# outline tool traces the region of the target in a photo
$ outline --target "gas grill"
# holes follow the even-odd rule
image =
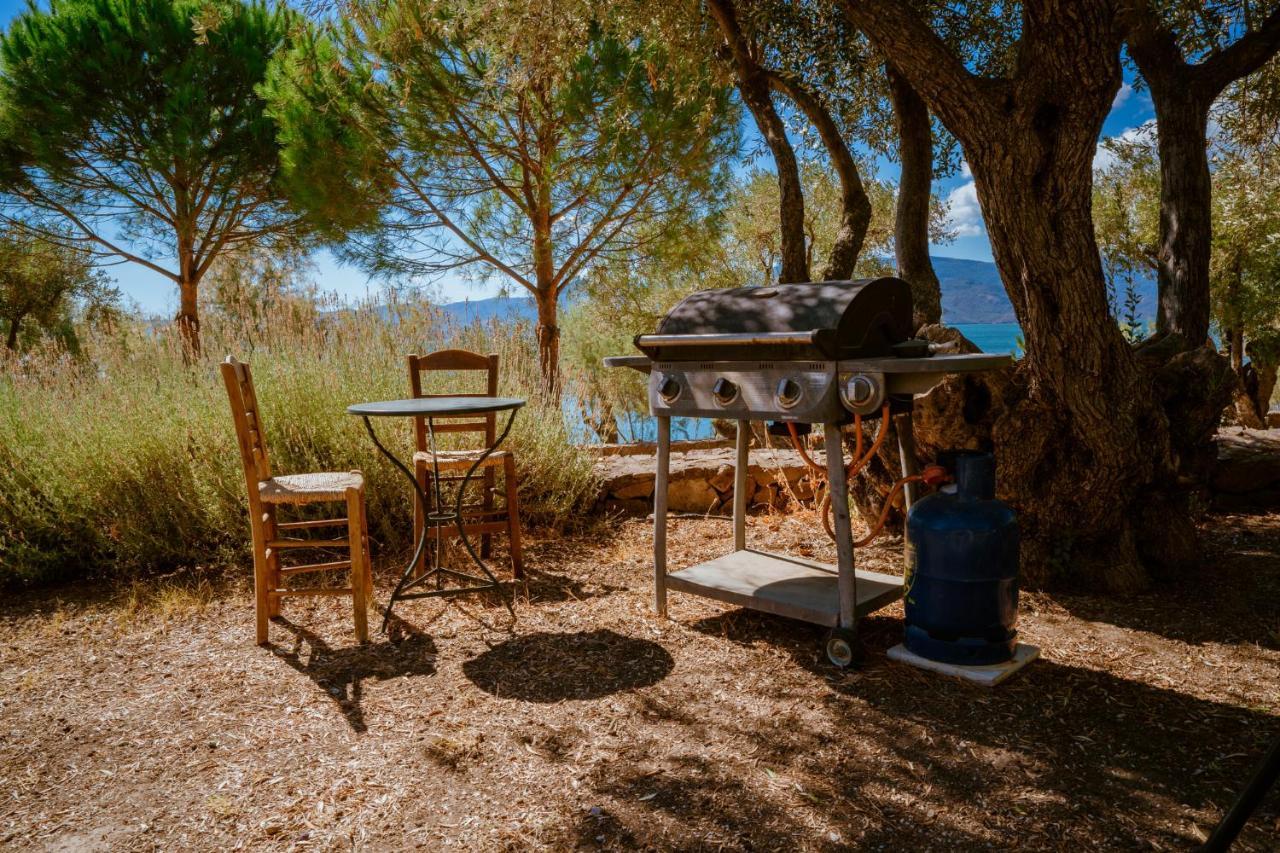
[[[656,609],[665,616],[667,589],[696,594],[733,604],[808,621],[831,629],[826,650],[832,662],[845,667],[854,659],[856,619],[901,597],[903,579],[879,573],[855,571],[841,432],[843,424],[900,413],[909,419],[912,395],[926,392],[948,374],[995,369],[1010,363],[1005,355],[934,353],[929,342],[912,338],[912,304],[909,286],[899,278],[881,278],[699,291],[682,300],[662,320],[655,333],[637,336],[634,343],[644,355],[608,358],[606,365],[647,370],[649,407],[658,424],[658,459],[654,514]],[[748,549],[744,540],[750,421],[771,421],[771,432],[799,433],[816,423],[823,425],[838,566]],[[734,551],[721,557],[668,574],[666,563],[666,510],[672,416],[729,419],[737,422],[733,519]],[[899,431],[903,476],[916,473],[908,420]]]

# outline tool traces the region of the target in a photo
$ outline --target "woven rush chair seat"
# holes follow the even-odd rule
[[[264,504],[305,504],[345,500],[347,489],[363,489],[364,479],[360,472],[318,472],[277,476],[259,483],[260,497]]]
[[[422,463],[428,466],[437,466],[442,471],[453,471],[469,469],[483,453],[483,449],[440,451],[433,454],[430,450],[414,452],[413,459],[415,464]],[[503,467],[507,457],[511,455],[508,451],[499,450],[491,453],[480,465],[480,469]]]

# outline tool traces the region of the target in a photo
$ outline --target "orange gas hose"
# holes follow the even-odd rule
[[[924,476],[920,474],[907,476],[896,481],[893,486],[883,505],[882,510],[876,524],[865,537],[853,543],[854,548],[863,547],[873,541],[882,531],[890,511],[903,487],[910,482],[923,482]]]
[[[881,425],[871,447],[864,456],[862,452],[864,438],[861,415],[855,414],[855,456],[846,469],[846,480],[850,481],[864,468],[880,449],[887,435],[890,405],[886,402],[881,409]],[[824,494],[819,509],[825,532],[834,542],[835,536],[831,515],[830,488]]]

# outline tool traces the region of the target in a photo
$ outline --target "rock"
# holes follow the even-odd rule
[[[1280,488],[1280,430],[1229,429],[1219,433],[1215,438],[1217,461],[1211,481],[1211,489],[1216,492],[1241,495]]]
[[[732,446],[703,446],[684,449],[678,444],[672,447],[670,474],[669,506],[672,511],[703,513],[732,508],[735,451]],[[748,505],[781,505],[789,502],[791,490],[804,500],[811,499],[812,480],[803,461],[794,450],[781,448],[752,448],[747,489]],[[652,494],[656,477],[656,456],[652,453],[610,453],[599,457],[596,462],[596,471],[602,483],[601,496],[611,508],[649,512],[652,505]],[[792,485],[790,490],[778,485],[779,478]]]
[[[720,496],[704,478],[684,478],[670,483],[668,494],[668,506],[670,510],[676,512],[707,513],[712,511],[719,505]]]
[[[717,468],[716,472],[709,480],[710,485],[719,492],[724,493],[731,492],[733,486],[735,474],[735,469],[733,465],[727,464],[723,464]]]
[[[610,497],[620,499],[632,499],[652,496],[656,477],[653,473],[647,476],[640,476],[624,481],[620,484],[611,484],[608,493]]]
[[[1280,411],[1268,411],[1266,422],[1269,429],[1280,429]]]

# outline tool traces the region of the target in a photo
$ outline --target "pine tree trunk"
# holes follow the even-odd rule
[[[183,346],[184,358],[189,362],[199,357],[201,351],[200,330],[197,301],[197,283],[185,277],[179,284],[180,305],[176,320]]]
[[[543,385],[543,391],[547,393],[550,399],[559,402],[561,390],[559,371],[559,349],[560,333],[557,322],[557,301],[555,295],[540,290],[535,297],[537,312],[536,334],[538,345],[540,374]]]
[[[900,174],[895,219],[895,253],[899,276],[910,284],[913,300],[914,324],[916,328],[941,322],[942,314],[940,285],[929,254],[929,223],[933,170],[933,143],[929,112],[926,104],[897,71],[886,66],[897,128]]]

